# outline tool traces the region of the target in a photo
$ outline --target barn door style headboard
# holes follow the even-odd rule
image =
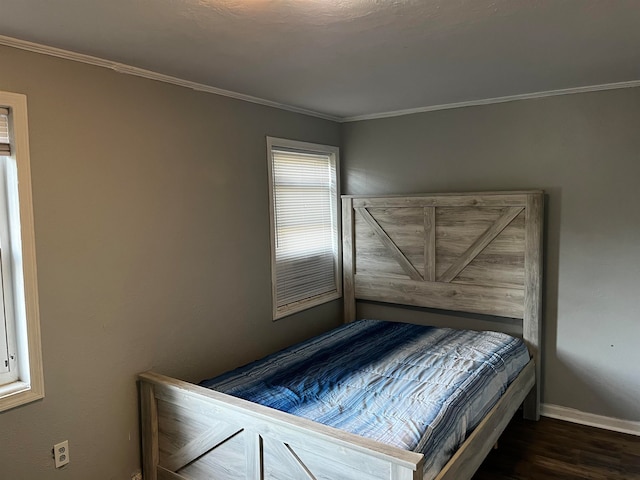
[[[532,398],[525,404],[527,418],[537,418],[539,414],[540,327],[541,301],[543,192],[538,191],[439,194],[426,194],[406,196],[343,196],[343,281],[345,321],[355,320],[357,299],[522,319],[523,337],[536,364],[538,382]]]

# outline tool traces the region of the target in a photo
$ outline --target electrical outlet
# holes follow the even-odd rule
[[[131,477],[131,480],[143,480],[142,472],[138,471],[134,473],[133,473]]]
[[[68,439],[62,442],[54,445],[53,449],[53,453],[55,462],[55,467],[60,468],[69,463],[69,450]]]

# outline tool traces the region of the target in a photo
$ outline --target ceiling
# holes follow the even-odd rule
[[[640,0],[101,0],[0,0],[0,35],[81,53],[244,95],[338,119],[355,119],[393,112],[596,85],[640,81]]]

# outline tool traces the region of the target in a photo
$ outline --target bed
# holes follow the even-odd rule
[[[399,196],[342,196],[343,276],[345,322],[356,321],[356,299],[417,307],[425,307],[518,319],[530,359],[497,401],[434,477],[438,480],[471,478],[520,405],[524,404],[524,417],[535,420],[539,419],[540,326],[543,193],[538,191]],[[421,453],[401,448],[230,395],[151,372],[140,374],[140,392],[144,480],[202,478],[225,479],[369,479],[414,480],[423,479],[430,459]]]

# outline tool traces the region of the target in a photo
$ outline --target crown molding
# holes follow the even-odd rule
[[[407,109],[346,117],[335,116],[314,111],[211,86],[112,61],[93,56],[5,36],[0,35],[0,45],[16,48],[109,69],[119,73],[136,76],[161,82],[261,105],[341,123],[388,118],[435,111],[510,102],[514,101],[536,99],[555,96],[628,88],[640,87],[640,80],[578,87],[475,100]]]
[[[341,122],[352,122],[366,120],[371,120],[401,116],[443,110],[468,107],[494,104],[525,100],[535,99],[556,96],[628,88],[640,87],[640,79],[631,81],[579,87],[546,91],[483,99],[415,108],[374,114],[370,114],[347,117],[342,117]]]
[[[132,66],[92,56],[10,37],[0,35],[0,45],[16,48],[32,52],[64,59],[100,67],[109,69],[119,73],[140,77],[196,90],[261,105],[315,117],[336,122],[342,122],[342,118],[264,99],[187,80]]]

